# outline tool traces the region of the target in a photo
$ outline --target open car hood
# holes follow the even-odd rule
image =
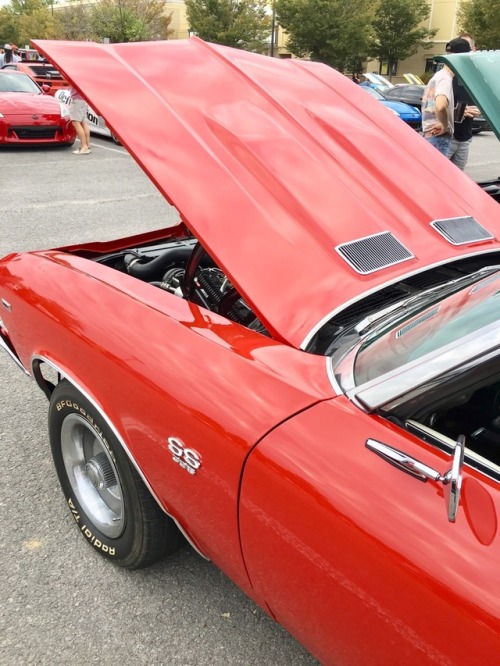
[[[403,76],[408,83],[412,85],[424,85],[424,83],[421,78],[416,75],[412,73],[407,73],[403,74]]]
[[[381,75],[374,73],[367,72],[362,75],[371,83],[380,86],[390,87],[394,87],[393,83]]]
[[[460,54],[445,54],[435,58],[437,60],[443,62],[449,66],[465,87],[480,108],[496,135],[500,140],[500,50],[494,51],[478,51]]]
[[[457,248],[429,225],[434,220],[471,215],[494,236],[497,205],[481,189],[396,116],[349,79],[326,65],[294,59],[280,60],[193,39],[105,45],[90,42],[34,41],[35,46],[73,83],[180,214],[183,221],[219,265],[273,336],[296,346],[302,345],[312,329],[342,304],[401,275],[470,251],[468,246]],[[380,236],[381,250],[390,252],[375,271],[353,268],[349,244],[364,239],[377,244]]]

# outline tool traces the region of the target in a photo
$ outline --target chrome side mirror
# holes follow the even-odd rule
[[[442,483],[445,488],[449,486],[448,519],[453,524],[456,520],[462,484],[462,472],[465,450],[465,436],[461,434],[456,440],[452,463],[452,468],[443,475],[438,471],[405,453],[385,444],[372,439],[366,441],[365,446],[391,464],[408,474],[424,482],[430,479],[436,482]]]
[[[448,518],[453,524],[456,520],[462,484],[462,468],[464,460],[465,446],[465,435],[459,435],[456,442],[453,457],[452,468],[444,477],[444,483],[449,483],[450,487],[449,492],[450,492],[448,508]]]

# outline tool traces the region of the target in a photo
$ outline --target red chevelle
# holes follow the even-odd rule
[[[44,93],[40,87],[27,75],[20,72],[5,70],[0,70],[0,146],[13,145],[27,145],[50,144],[71,146],[75,141],[76,133],[69,116],[68,108],[52,96]]]
[[[49,400],[50,446],[65,498],[80,533],[97,552],[123,568],[147,566],[186,540],[211,560],[325,664],[416,664],[463,665],[496,663],[500,649],[500,534],[500,252],[498,203],[399,119],[334,69],[312,62],[280,60],[193,40],[114,45],[37,40],[36,47],[54,63],[117,132],[132,155],[182,217],[175,228],[120,240],[10,255],[0,261],[0,346],[36,381]]]

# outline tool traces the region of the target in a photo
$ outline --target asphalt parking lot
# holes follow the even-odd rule
[[[216,664],[268,666],[314,665],[316,661],[291,637],[258,608],[217,569],[188,548],[161,563],[140,572],[121,571],[102,559],[80,537],[62,496],[50,456],[46,424],[47,402],[41,391],[0,352],[0,442],[2,457],[0,468],[0,564],[2,571],[0,605],[0,664],[73,665],[167,666]],[[178,214],[163,198],[123,148],[108,140],[92,137],[92,155],[74,156],[71,148],[0,151],[0,254],[113,238],[171,225],[178,219]],[[500,176],[500,143],[490,131],[474,138],[467,173],[477,181]]]

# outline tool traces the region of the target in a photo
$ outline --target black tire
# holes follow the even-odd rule
[[[159,560],[165,555],[175,551],[184,541],[174,522],[162,511],[133,466],[115,435],[94,406],[67,381],[62,381],[56,386],[51,397],[49,411],[49,431],[52,453],[59,480],[70,510],[82,535],[97,552],[123,568],[134,569],[145,567]]]

